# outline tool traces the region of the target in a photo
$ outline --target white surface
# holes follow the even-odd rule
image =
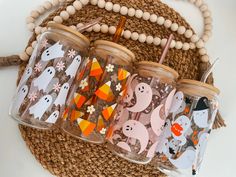
[[[204,161],[200,173],[199,177],[230,177],[235,176],[234,172],[236,155],[235,151],[236,143],[234,135],[236,134],[236,106],[236,74],[235,70],[236,64],[235,56],[236,44],[236,25],[235,21],[236,13],[235,9],[236,5],[236,0],[230,0],[224,1],[216,0],[207,0],[209,6],[212,11],[214,22],[214,27],[213,36],[207,44],[207,48],[209,53],[212,58],[220,57],[221,60],[214,70],[215,85],[220,88],[222,92],[220,98],[221,112],[226,121],[228,127],[217,131],[213,131],[210,139]],[[1,107],[0,126],[0,177],[50,177],[51,175],[45,170],[40,165],[31,154],[27,148],[20,135],[17,125],[8,115],[8,108],[15,89],[15,83],[17,76],[17,67],[9,67],[7,68],[0,68],[0,81],[1,85],[0,94],[0,103]],[[21,52],[24,48],[30,35],[26,28],[25,21],[25,17],[29,14],[30,10],[38,6],[44,0],[26,0],[16,1],[10,0],[8,1],[0,0],[0,21],[1,25],[0,32],[0,55],[3,56]],[[182,14],[199,34],[202,30],[202,20],[199,11],[193,6],[185,2],[169,0],[164,0]]]

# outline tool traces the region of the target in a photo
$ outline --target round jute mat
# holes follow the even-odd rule
[[[100,176],[105,177],[140,176],[155,177],[164,175],[153,166],[153,162],[147,165],[139,165],[131,163],[112,154],[106,147],[106,145],[96,145],[87,143],[69,136],[58,129],[46,131],[39,130],[23,126],[19,126],[23,138],[32,153],[41,164],[45,168],[53,174],[57,176],[70,177],[75,177],[79,176],[84,177]],[[180,78],[193,79],[199,79],[209,63],[201,63],[199,53],[197,49],[185,51],[174,49],[170,49],[164,63],[178,71]],[[191,28],[187,22],[176,12],[166,5],[157,0],[112,0],[112,2],[142,10],[157,14],[186,27]],[[92,5],[87,5],[67,20],[62,23],[69,26],[77,24],[79,22],[85,22],[98,17],[103,17],[101,23],[105,23],[111,25],[116,26],[120,17],[119,13],[110,12]],[[167,38],[172,32],[176,40],[180,40],[183,42],[190,42],[183,35],[179,35],[164,27],[144,20],[133,17],[128,17],[125,28],[140,33],[144,33],[148,35],[157,36],[161,38]],[[159,58],[162,51],[161,47],[138,42],[139,41],[127,40],[122,37],[118,43],[124,45],[134,52],[138,61],[143,60],[148,60],[155,61]],[[93,44],[94,40],[101,39],[111,40],[112,36],[106,34],[91,32],[89,33],[85,32],[84,34],[89,37]],[[70,3],[66,3],[50,15],[42,22],[41,26],[46,26],[47,22],[52,20],[54,16],[59,14]],[[20,74],[21,74],[27,62],[21,65]],[[208,80],[208,83],[213,83],[212,75]],[[35,40],[35,33],[30,40],[29,43]],[[216,121],[215,128],[216,128],[220,125]]]

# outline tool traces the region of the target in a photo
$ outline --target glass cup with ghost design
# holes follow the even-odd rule
[[[52,23],[48,23],[48,31],[44,32],[34,50],[17,87],[16,93],[11,104],[9,114],[20,123],[29,126],[44,129],[50,128],[56,123],[60,122],[59,118],[62,114],[64,110],[66,100],[70,87],[75,84],[75,76],[88,53],[89,41],[85,36],[76,31],[70,29],[70,28],[63,25]]]
[[[178,84],[177,91],[174,97],[170,110],[170,114],[166,122],[166,126],[163,134],[161,140],[161,142],[157,149],[157,153],[159,162],[158,164],[158,168],[167,174],[175,174],[175,172],[179,172],[188,175],[196,175],[199,169],[202,162],[208,139],[210,133],[218,110],[218,100],[219,90],[211,85],[201,82],[197,81],[184,79],[179,81]]]
[[[63,130],[73,136],[93,143],[103,143],[105,140],[105,135],[112,119],[113,112],[116,107],[118,98],[124,89],[125,85],[132,70],[132,63],[135,58],[134,54],[124,46],[109,41],[101,40],[97,40],[94,44],[94,48],[91,50],[89,60],[84,64],[83,69],[78,75],[81,81],[77,83],[74,94],[72,96],[71,103],[66,110],[64,116],[65,120],[62,125]]]
[[[113,122],[111,125],[107,134],[108,144],[109,149],[119,156],[135,163],[144,164],[150,162],[154,155],[156,147],[159,141],[159,138],[162,132],[166,117],[167,117],[173,96],[175,92],[176,82],[178,74],[175,70],[161,64],[152,62],[142,61],[137,64],[136,73],[129,78],[126,90],[120,102],[119,103],[115,113]]]

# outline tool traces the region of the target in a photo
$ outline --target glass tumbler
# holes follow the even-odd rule
[[[148,163],[153,157],[165,123],[165,120],[169,113],[169,109],[171,105],[172,99],[175,93],[176,81],[178,77],[178,73],[174,70],[164,65],[153,62],[141,61],[143,62],[138,62],[136,69],[136,73],[130,77],[125,94],[119,102],[113,121],[107,134],[108,146],[115,154],[128,160],[135,163],[144,164]]]
[[[160,163],[158,165],[160,170],[168,174],[172,174],[175,172],[179,172],[189,176],[192,175],[196,175],[199,169],[202,162],[208,139],[210,133],[217,113],[218,107],[218,98],[219,90],[211,85],[201,82],[193,80],[184,79],[178,82],[177,91],[175,94],[170,110],[170,114],[166,122],[164,133],[163,133],[160,145],[158,145],[157,150],[158,159]]]
[[[51,127],[57,122],[64,111],[66,99],[71,86],[75,84],[76,73],[77,73],[88,54],[89,41],[85,36],[78,32],[73,30],[70,28],[63,25],[52,23],[48,23],[48,30],[41,36],[37,46],[35,48],[18,85],[17,90],[10,107],[10,115],[21,124],[37,128],[46,129]]]
[[[94,143],[103,143],[107,129],[110,124],[115,107],[116,108],[118,96],[123,93],[127,81],[132,71],[132,63],[135,57],[133,53],[125,47],[109,41],[101,40],[97,40],[94,44],[94,48],[91,50],[89,59],[84,65],[82,70],[78,75],[79,80],[80,80],[74,89],[75,91],[73,95],[71,95],[71,101],[63,116],[65,121],[63,122],[62,127],[64,131],[78,138]]]

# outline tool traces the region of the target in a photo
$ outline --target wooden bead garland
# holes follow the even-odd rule
[[[164,27],[169,29],[174,32],[176,31],[180,34],[191,40],[191,43],[182,43],[181,41],[177,41],[173,40],[171,44],[171,48],[186,50],[197,48],[199,48],[199,54],[203,56],[201,58],[202,62],[208,62],[209,58],[207,54],[205,47],[204,49],[205,44],[209,39],[211,35],[212,27],[212,22],[211,13],[209,10],[207,5],[201,0],[189,0],[189,2],[195,4],[199,8],[203,15],[204,19],[204,32],[202,37],[198,37],[191,29],[187,29],[183,26],[180,26],[176,23],[170,20],[156,14],[151,14],[148,12],[144,12],[140,9],[128,8],[125,6],[121,6],[118,4],[114,4],[111,2],[105,2],[105,0],[75,0],[72,5],[67,6],[66,10],[62,11],[59,16],[54,16],[53,21],[57,23],[61,23],[65,20],[68,20],[71,15],[75,14],[76,10],[80,10],[81,8],[89,3],[96,5],[100,8],[104,8],[108,11],[113,11],[122,15],[127,15],[131,17],[141,18],[144,20],[148,20],[153,23],[160,25],[164,25]],[[44,2],[42,6],[40,6],[35,10],[31,12],[29,17],[26,18],[26,21],[28,29],[33,32],[34,31],[38,35],[46,31],[45,27],[43,28],[34,24],[36,20],[41,14],[50,9],[60,4],[65,2],[66,0],[58,0],[52,0],[52,2],[48,1]],[[167,39],[160,39],[159,37],[147,36],[144,34],[139,34],[136,32],[132,32],[125,29],[122,36],[127,39],[137,40],[142,43],[153,44],[157,46],[160,45],[163,47],[166,43]],[[116,27],[105,24],[97,24],[85,31],[91,32],[90,31],[106,33],[115,34]],[[31,52],[31,48],[27,48],[25,52],[20,55],[20,58],[25,61],[29,58]],[[31,47],[34,48],[35,44],[32,43]],[[76,29],[75,25],[70,28]],[[67,0],[68,2],[73,0]]]

